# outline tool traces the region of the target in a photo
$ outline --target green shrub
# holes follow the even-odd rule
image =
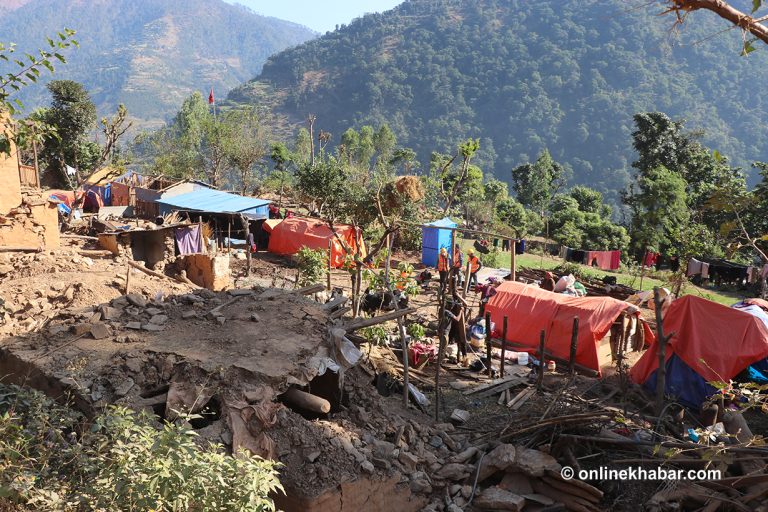
[[[407,329],[407,333],[412,337],[413,341],[419,341],[424,338],[425,334],[425,329],[421,324],[415,323],[411,323]]]
[[[491,247],[488,254],[482,255],[482,261],[484,266],[490,268],[498,268],[501,261],[501,253],[497,247]]]
[[[195,442],[196,433],[188,427],[167,423],[157,429],[148,413],[137,413],[121,407],[114,407],[96,418],[91,429],[78,436],[83,416],[53,402],[40,393],[0,384],[0,498],[12,502],[17,510],[23,507],[41,511],[93,510],[100,511],[154,510],[160,512],[199,512],[215,510],[240,511],[273,511],[275,507],[268,494],[282,489],[276,474],[276,463],[244,454],[234,457],[227,455],[219,445],[198,446]]]
[[[327,250],[319,249],[314,250],[304,246],[298,252],[296,258],[299,271],[299,286],[305,286],[320,283],[326,275],[328,262]]]

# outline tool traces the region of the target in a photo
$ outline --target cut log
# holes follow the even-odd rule
[[[329,401],[317,396],[300,390],[295,388],[291,388],[280,396],[289,404],[305,410],[321,414],[325,414],[329,413],[331,409],[331,405]]]

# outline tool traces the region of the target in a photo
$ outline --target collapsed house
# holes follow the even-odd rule
[[[491,316],[491,321],[495,326],[494,337],[502,338],[503,317],[509,318],[505,342],[511,349],[538,353],[541,332],[545,332],[545,357],[566,362],[570,357],[574,318],[579,319],[575,363],[582,367],[600,374],[602,367],[611,365],[617,354],[617,338],[623,340],[623,345],[630,345],[638,351],[655,338],[647,324],[639,319],[639,311],[629,303],[609,297],[574,297],[541,289],[537,286],[508,281],[498,285],[497,292],[487,304],[486,310]]]
[[[56,202],[50,200],[34,188],[26,188],[22,193],[22,177],[25,185],[35,184],[36,180],[30,182],[29,167],[20,165],[18,151],[12,140],[9,155],[0,154],[0,225],[0,247],[32,249],[41,248],[53,249],[59,247],[60,243]],[[0,113],[0,133],[5,122],[4,114]]]

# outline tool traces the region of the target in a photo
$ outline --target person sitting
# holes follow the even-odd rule
[[[555,281],[554,276],[552,272],[547,271],[545,274],[545,278],[542,282],[540,286],[543,289],[549,291],[554,292],[555,286]]]

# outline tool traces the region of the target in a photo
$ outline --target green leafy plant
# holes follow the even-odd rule
[[[299,277],[299,286],[305,286],[318,283],[325,277],[327,269],[327,251],[320,249],[312,249],[305,246],[298,251],[296,258],[300,274]]]
[[[407,333],[411,336],[414,341],[419,341],[423,339],[425,335],[425,331],[424,327],[420,324],[416,323],[411,323],[407,329]]]
[[[497,247],[492,247],[487,254],[482,257],[483,265],[489,268],[498,268],[501,261],[501,253]]]
[[[45,511],[92,510],[104,511],[143,510],[190,512],[214,510],[243,511],[273,511],[275,507],[268,494],[282,490],[276,472],[277,464],[245,453],[228,456],[220,445],[199,445],[195,442],[196,434],[187,426],[166,423],[157,429],[155,420],[147,413],[137,413],[121,407],[110,408],[94,420],[90,429],[83,429],[83,415],[55,403],[41,393],[12,386],[0,385],[0,506]]]
[[[387,332],[385,328],[379,325],[361,329],[360,333],[371,345],[382,346],[384,345],[387,339]]]

